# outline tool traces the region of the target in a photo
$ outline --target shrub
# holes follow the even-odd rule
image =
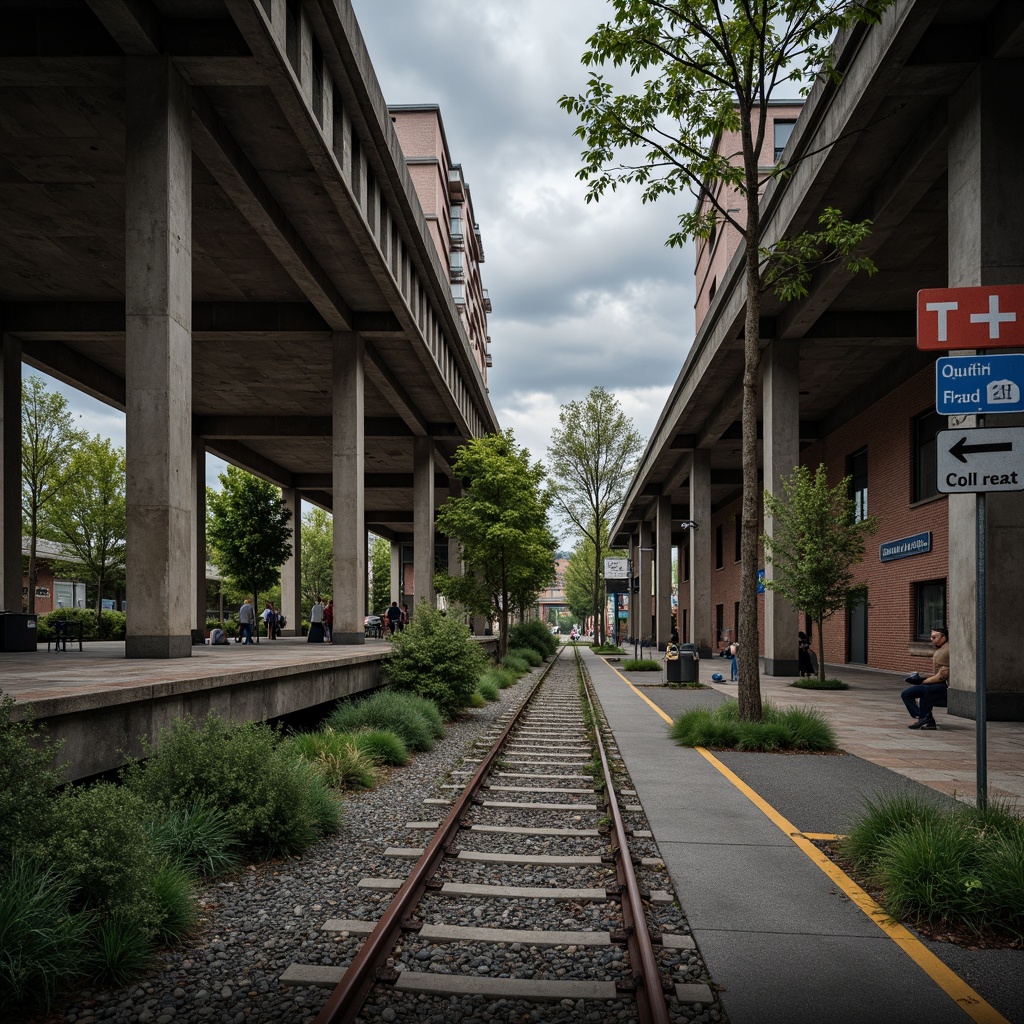
[[[156,851],[196,874],[210,877],[227,873],[239,867],[240,857],[235,842],[234,832],[226,812],[202,802],[160,809],[159,817],[149,823],[149,829]]]
[[[519,677],[513,672],[504,668],[492,667],[483,673],[480,680],[481,683],[485,682],[494,683],[500,689],[505,689],[515,684]]]
[[[486,665],[486,657],[477,642],[472,639],[466,626],[454,616],[446,616],[425,602],[420,602],[408,626],[394,637],[389,654],[383,665],[385,676],[394,688],[415,693],[433,700],[442,714],[450,718],[467,705],[479,677]]]
[[[713,709],[699,708],[681,715],[670,728],[670,734],[680,745],[767,751],[780,749],[791,750],[827,751],[836,749],[835,735],[827,719],[814,708],[778,708],[766,700],[763,705],[761,722],[740,721],[737,701],[729,701]]]
[[[1024,930],[1024,823],[1018,819],[1017,827],[993,836],[983,844],[978,854],[977,874],[984,882],[984,904],[987,915],[996,920],[1002,921],[1019,934]]]
[[[551,656],[556,652],[559,646],[559,642],[546,625],[538,620],[531,620],[511,627],[508,640],[510,649],[519,648],[529,648],[535,650],[544,658]]]
[[[385,729],[396,733],[411,751],[426,751],[433,748],[435,737],[434,730],[424,711],[424,705],[415,695],[382,689],[367,697],[339,701],[327,719],[326,725],[335,731],[353,733],[363,729]]]
[[[823,681],[815,676],[810,678],[803,678],[789,683],[792,687],[817,690],[846,690],[850,688],[849,685],[841,680],[833,678],[827,678]]]
[[[595,645],[592,649],[595,653],[603,655],[622,655],[626,653],[623,648],[612,644],[606,644],[604,645]]]
[[[427,722],[435,739],[443,738],[445,732],[444,719],[436,703],[432,700],[417,694],[403,694],[403,698],[409,706],[417,708]]]
[[[156,745],[147,748],[148,758],[144,765],[132,763],[124,773],[130,787],[150,803],[170,809],[200,803],[220,809],[227,817],[236,844],[248,853],[271,856],[299,852],[325,833],[321,812],[323,782],[281,740],[279,733],[264,723],[229,724],[211,713],[201,725],[183,718],[161,732]]]
[[[470,699],[469,706],[473,708],[480,708],[485,707],[487,702],[483,695],[475,690]]]
[[[488,701],[497,701],[500,695],[498,686],[492,682],[481,679],[476,691]]]
[[[50,834],[44,844],[45,855],[56,870],[76,887],[75,907],[97,910],[104,918],[116,918],[137,928],[146,936],[153,936],[161,925],[161,910],[153,889],[152,880],[161,864],[146,826],[147,808],[138,794],[108,782],[85,788],[75,786],[65,790],[55,802]]]
[[[87,957],[91,914],[71,910],[75,887],[42,861],[19,855],[0,869],[0,1012],[7,1019],[18,1009],[40,1004],[48,1007],[59,990],[82,973]]]
[[[124,640],[126,632],[126,616],[124,612],[110,611],[101,611],[98,624],[95,609],[74,608],[57,609],[37,618],[37,642],[46,642],[52,640],[55,635],[54,623],[58,621],[71,621],[81,623],[83,641],[110,640]]]
[[[654,671],[661,672],[662,666],[659,661],[652,659],[626,659],[622,664],[623,671]]]
[[[34,724],[30,718],[12,723],[10,714],[15,701],[8,695],[0,693],[0,824],[0,862],[9,860],[15,852],[31,850],[48,833],[55,792],[61,780],[61,770],[51,766],[62,746],[47,739],[43,728]]]
[[[377,780],[373,760],[358,748],[353,734],[336,732],[329,728],[322,732],[298,734],[290,739],[297,754],[315,768],[325,783],[335,789],[373,788]]]
[[[543,664],[544,658],[539,652],[532,648],[528,647],[519,647],[509,650],[508,654],[525,661],[532,667],[536,667]]]
[[[510,653],[501,660],[501,667],[515,673],[518,678],[528,673],[531,667],[527,661]]]

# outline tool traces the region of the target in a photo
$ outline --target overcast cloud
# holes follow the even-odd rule
[[[687,196],[644,207],[636,190],[620,190],[596,204],[585,202],[585,184],[576,178],[582,146],[573,133],[576,122],[557,106],[560,95],[584,90],[588,71],[579,63],[589,33],[611,13],[606,0],[354,0],[355,9],[386,101],[392,104],[438,103],[453,160],[460,163],[471,192],[486,255],[482,276],[494,307],[489,323],[494,364],[489,377],[490,396],[502,427],[511,427],[536,458],[543,458],[561,404],[583,397],[596,384],[614,393],[645,439],[653,428],[693,337],[693,251],[666,249],[664,243]],[[54,382],[71,400],[84,428],[124,443],[123,415]],[[209,479],[212,484],[224,464],[210,458]]]

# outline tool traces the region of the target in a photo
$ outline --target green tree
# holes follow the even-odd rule
[[[391,585],[391,545],[387,539],[374,536],[371,543],[370,560],[371,576],[369,613],[383,615],[390,603]]]
[[[852,568],[864,558],[865,536],[873,534],[877,528],[877,517],[857,519],[855,502],[849,494],[850,476],[845,477],[835,487],[829,488],[825,464],[820,464],[814,474],[805,466],[796,467],[792,475],[783,480],[784,499],[765,492],[765,513],[774,518],[774,535],[763,537],[766,561],[774,566],[774,579],[764,581],[764,586],[779,593],[797,608],[807,613],[817,625],[819,677],[825,679],[822,623],[835,613],[863,600],[866,594],[866,585],[853,583]]]
[[[587,201],[597,200],[620,184],[639,184],[644,202],[689,191],[699,199],[695,211],[678,215],[679,230],[670,235],[668,245],[679,246],[689,239],[708,237],[724,223],[740,233],[746,292],[742,389],[742,472],[740,636],[757,637],[758,408],[761,292],[770,286],[785,300],[804,296],[813,266],[842,259],[851,272],[875,270],[870,260],[856,253],[871,223],[848,224],[835,209],[822,212],[819,230],[769,244],[762,237],[759,194],[768,179],[791,169],[781,162],[764,176],[759,166],[770,103],[778,90],[823,75],[837,77],[831,42],[836,33],[856,22],[874,22],[894,0],[762,0],[758,4],[715,0],[610,0],[615,15],[589,38],[584,65],[629,69],[632,77],[622,91],[592,71],[585,94],[562,96],[560,106],[580,119],[576,132],[585,144],[579,177],[589,183]],[[757,645],[745,644],[740,647],[739,708],[743,719],[761,720]],[[741,153],[722,152],[719,143],[728,133],[739,133]]]
[[[125,451],[108,440],[97,436],[80,444],[71,456],[68,465],[68,482],[47,506],[46,517],[47,532],[60,542],[73,561],[55,563],[57,573],[71,575],[95,586],[97,626],[101,619],[103,594],[108,586],[121,586],[124,581],[126,550]]]
[[[303,517],[301,537],[301,556],[300,563],[303,606],[307,612],[318,596],[330,595],[333,591],[333,519],[329,512],[314,506]]]
[[[278,487],[229,464],[226,472],[219,475],[222,490],[207,489],[207,540],[212,549],[214,562],[230,582],[252,595],[254,610],[259,611],[259,593],[280,582],[280,566],[292,553],[289,522],[291,513],[282,500]]]
[[[37,575],[37,541],[43,529],[47,507],[69,483],[68,465],[74,451],[87,440],[88,434],[74,427],[74,420],[65,396],[49,391],[42,377],[33,374],[22,381],[22,511],[27,524],[30,541],[28,573],[28,612],[34,612]]]
[[[437,513],[437,529],[462,545],[465,575],[438,574],[435,583],[440,593],[477,613],[499,618],[499,656],[506,654],[510,619],[532,605],[540,591],[553,580],[556,543],[547,523],[550,500],[544,489],[545,473],[540,463],[530,464],[528,450],[517,445],[511,430],[472,439],[457,450],[452,468],[463,484],[463,495],[448,498]]]
[[[560,424],[553,434],[547,451],[553,479],[552,500],[555,511],[590,542],[591,612],[595,617],[598,642],[605,643],[605,605],[600,596],[603,592],[603,564],[612,517],[622,503],[638,457],[642,453],[644,444],[631,419],[622,412],[617,399],[600,386],[593,388],[583,401],[574,401],[562,406],[559,415]]]

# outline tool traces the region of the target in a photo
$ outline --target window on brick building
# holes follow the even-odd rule
[[[946,623],[946,579],[941,579],[914,583],[915,629],[914,640],[929,641],[931,629],[935,626]]]
[[[723,568],[724,562],[723,535],[723,525],[719,524],[716,528],[715,543],[715,564],[717,570]]]
[[[868,518],[868,451],[865,447],[847,457],[847,474],[850,478],[849,495],[854,504],[854,522],[860,522]]]
[[[724,604],[717,604],[715,607],[715,620],[716,636],[719,642],[724,642],[726,639],[724,632]]]
[[[914,432],[914,473],[912,501],[920,501],[938,495],[937,475],[936,434],[947,427],[947,418],[932,411],[928,411],[916,417],[913,422]]]
[[[734,604],[733,633],[733,637],[739,639],[740,601],[736,601]]]
[[[734,560],[737,562],[741,561],[741,547],[742,531],[741,529],[742,519],[740,515],[733,516],[734,528]]]
[[[775,161],[780,160],[792,133],[795,123],[794,121],[774,121],[774,157]]]

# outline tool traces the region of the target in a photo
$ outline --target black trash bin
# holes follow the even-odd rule
[[[0,612],[0,651],[7,652],[20,652],[37,651],[37,615],[33,614],[17,612]]]
[[[691,683],[698,681],[699,651],[698,646],[689,642],[678,645],[678,658],[666,661],[667,677],[667,682]]]

